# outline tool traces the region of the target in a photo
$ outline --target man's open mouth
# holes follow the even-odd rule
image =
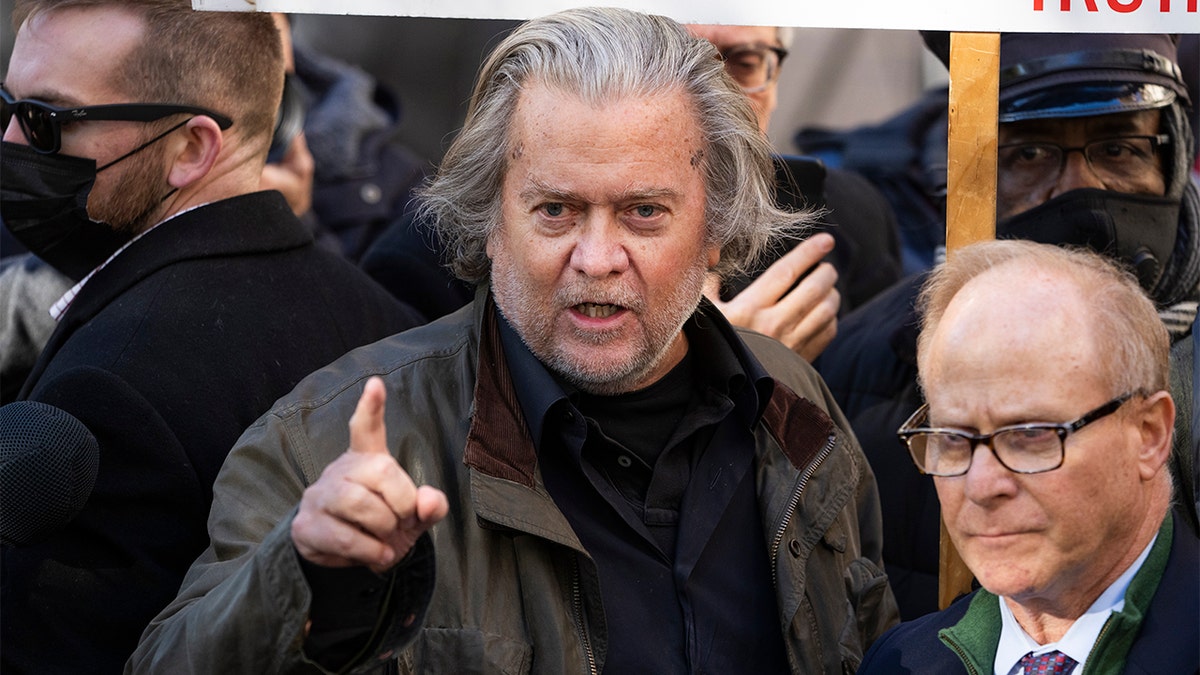
[[[618,305],[587,303],[582,303],[575,306],[575,309],[580,313],[590,318],[607,318],[618,312],[622,308]]]

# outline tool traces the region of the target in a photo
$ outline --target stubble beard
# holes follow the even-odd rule
[[[552,307],[543,307],[523,289],[516,271],[509,266],[502,270],[495,264],[492,270],[492,288],[498,307],[532,353],[552,372],[583,392],[598,395],[616,395],[650,384],[642,381],[663,360],[688,319],[693,315],[700,301],[707,268],[703,260],[698,261],[686,271],[678,284],[674,285],[665,305],[666,311],[651,315],[635,293],[614,288],[602,290],[604,300],[621,305],[639,318],[643,329],[629,358],[618,360],[609,359],[602,354],[594,358],[582,358],[561,347],[556,340],[556,325],[562,308],[597,298],[588,284],[579,284],[555,293]],[[599,349],[618,336],[614,333],[594,331],[575,331],[570,337],[573,342],[594,345]]]
[[[105,223],[117,231],[135,235],[155,224],[164,196],[171,189],[164,176],[162,147],[152,144],[108,169],[123,168],[123,173],[111,187],[109,197],[102,202],[94,203],[90,200],[88,206],[89,217],[99,222]],[[125,162],[129,165],[121,167]]]

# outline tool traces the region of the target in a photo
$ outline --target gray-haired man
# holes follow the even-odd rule
[[[433,324],[357,351],[309,378],[241,438],[215,489],[210,550],[194,565],[178,597],[149,628],[131,665],[134,671],[222,672],[251,664],[257,670],[368,669],[396,657],[401,672],[842,672],[855,669],[866,646],[896,618],[894,602],[879,569],[880,521],[874,478],[841,414],[808,364],[777,341],[735,330],[700,295],[706,274],[736,271],[755,255],[772,232],[797,218],[774,207],[769,150],[744,95],[725,73],[713,47],[670,20],[621,10],[575,10],[526,23],[496,48],[481,72],[470,115],[423,200],[465,281],[487,281],[473,304]]]

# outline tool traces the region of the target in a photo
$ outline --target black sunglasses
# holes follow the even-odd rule
[[[227,130],[233,123],[230,118],[199,107],[177,104],[147,103],[112,104],[71,108],[60,108],[30,99],[15,100],[9,92],[0,85],[0,129],[6,131],[11,120],[15,116],[30,146],[36,151],[43,154],[53,154],[61,149],[61,126],[72,122],[94,120],[151,122],[171,115],[183,113],[208,116],[216,122],[221,130]]]

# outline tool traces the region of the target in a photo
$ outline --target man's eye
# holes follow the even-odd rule
[[[763,67],[763,58],[759,55],[752,53],[744,53],[732,57],[726,61],[726,68],[732,73],[751,73],[756,72]]]
[[[1145,159],[1152,153],[1147,149],[1142,149],[1132,142],[1114,140],[1098,144],[1099,152],[1098,157],[1104,161],[1113,161],[1122,162],[1137,159]]]
[[[1015,156],[1018,161],[1032,163],[1044,162],[1052,159],[1055,153],[1048,146],[1038,145],[1026,145],[1016,148]]]
[[[998,165],[1003,174],[1007,174],[1010,179],[1015,176],[1048,171],[1058,166],[1061,156],[1057,147],[1052,145],[1035,143],[1025,143],[1001,146],[998,155]]]
[[[637,216],[643,218],[650,218],[658,214],[659,210],[656,206],[650,205],[638,205],[634,210]]]
[[[1009,430],[998,436],[998,442],[1017,451],[1027,452],[1042,451],[1048,447],[1057,448],[1059,440],[1056,430],[1049,428],[1034,427],[1029,428]]]
[[[541,209],[545,215],[555,218],[560,217],[565,213],[565,206],[561,203],[550,203],[542,205]]]
[[[972,449],[972,442],[969,438],[956,434],[940,432],[928,434],[926,440],[928,448],[932,451],[943,454],[948,454],[969,453]]]
[[[1115,157],[1120,156],[1129,152],[1128,146],[1119,142],[1114,141],[1101,144],[1100,147],[1101,153],[1108,156]]]

